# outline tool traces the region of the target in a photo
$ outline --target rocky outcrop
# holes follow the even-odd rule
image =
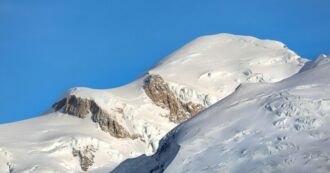
[[[62,109],[62,112],[67,114],[76,116],[80,118],[85,118],[90,111],[92,101],[85,99],[80,98],[73,95],[68,96],[70,97],[65,98],[58,102],[53,105],[53,107],[56,111]]]
[[[93,115],[92,118],[94,122],[98,122],[102,130],[107,132],[111,134],[113,136],[119,138],[124,138],[128,137],[136,139],[135,135],[131,135],[116,121],[109,116],[104,116],[105,114],[96,104],[96,106],[92,106],[92,111]],[[119,109],[117,110],[121,110],[123,109]],[[118,113],[120,113],[119,111]],[[121,113],[123,113],[122,111]]]
[[[56,111],[60,111],[67,114],[81,118],[86,118],[87,115],[90,114],[92,115],[92,119],[93,121],[98,123],[100,126],[102,130],[107,132],[111,135],[118,138],[135,138],[135,135],[130,135],[130,133],[112,117],[116,117],[114,116],[113,116],[99,107],[95,102],[95,101],[88,99],[76,97],[75,95],[70,95],[65,98],[54,104],[53,107]],[[115,110],[118,113],[123,113],[122,109],[119,108]]]
[[[87,146],[80,149],[74,149],[73,147],[72,153],[74,157],[79,157],[81,169],[84,171],[88,171],[88,168],[94,164],[94,157],[95,150],[93,146]]]
[[[144,87],[143,85],[144,90],[147,95],[156,105],[161,107],[170,111],[169,116],[170,121],[177,123],[180,123],[195,115],[199,112],[203,110],[205,108],[200,104],[196,104],[191,102],[185,103],[179,100],[171,90],[167,83],[163,80],[161,76],[157,75],[150,75],[145,79]]]

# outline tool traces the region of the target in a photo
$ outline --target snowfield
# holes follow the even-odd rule
[[[199,37],[167,57],[158,65],[139,79],[119,88],[100,90],[85,88],[73,88],[63,95],[47,114],[28,120],[0,125],[0,173],[64,173],[90,172],[101,173],[113,171],[118,172],[184,172],[254,172],[262,171],[267,172],[288,171],[302,172],[312,170],[316,172],[329,171],[328,139],[330,131],[326,126],[330,108],[327,94],[329,93],[329,57],[322,56],[314,62],[309,62],[295,54],[282,43],[270,40],[262,40],[252,37],[227,34]]]

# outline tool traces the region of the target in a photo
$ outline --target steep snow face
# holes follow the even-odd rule
[[[162,141],[158,151],[155,155],[147,157],[143,156],[123,162],[114,172],[155,172],[168,172],[172,173],[187,172],[243,172],[290,172],[330,172],[330,94],[330,63],[317,63],[321,61],[316,60],[317,66],[304,71],[280,82],[272,84],[243,84],[231,95],[220,101],[198,115],[180,125],[169,133]],[[330,60],[323,57],[324,62]]]
[[[0,126],[0,169],[4,172],[79,172],[87,170],[91,172],[105,172],[112,169],[123,160],[143,154],[151,155],[157,150],[159,141],[163,136],[181,122],[192,116],[233,92],[238,85],[246,83],[274,82],[288,77],[299,71],[306,61],[277,41],[261,40],[251,37],[223,34],[201,37],[171,55],[141,78],[125,86],[112,89],[100,90],[85,88],[74,88],[67,92],[53,107],[49,114],[26,121]],[[151,76],[158,76],[159,80],[152,83],[146,81]]]

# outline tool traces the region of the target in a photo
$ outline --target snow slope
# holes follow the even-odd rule
[[[241,83],[270,82],[275,82],[283,79],[297,72],[297,67],[303,64],[305,60],[300,58],[292,51],[287,48],[283,43],[269,40],[260,40],[256,38],[247,36],[239,36],[228,34],[220,34],[216,35],[206,36],[198,38],[177,51],[165,59],[155,68],[149,72],[159,74],[166,80],[188,86],[212,95],[219,99],[224,97],[233,92],[236,87]]]
[[[206,108],[230,94],[242,83],[275,82],[288,77],[299,71],[306,61],[287,48],[284,44],[276,41],[262,40],[252,37],[223,34],[204,36],[193,41],[166,58],[158,65],[141,78],[125,86],[113,89],[99,90],[84,88],[73,88],[59,100],[73,96],[84,99],[86,105],[94,104],[93,110],[97,109],[101,113],[108,112],[112,122],[116,122],[126,132],[131,134],[127,137],[117,137],[109,134],[96,122],[92,120],[95,115],[80,103],[73,103],[67,107],[68,112],[90,112],[80,118],[76,115],[70,116],[62,108],[53,110],[45,115],[25,121],[0,125],[0,172],[24,172],[28,173],[37,172],[83,172],[84,167],[90,172],[106,172],[116,167],[119,163],[128,158],[133,158],[143,154],[151,155],[157,150],[159,140],[178,124],[169,120],[169,108],[161,106],[148,96],[145,91],[146,79],[151,75],[159,75],[164,81],[175,101],[183,105],[190,102]]]
[[[230,172],[234,173],[247,172],[330,172],[330,76],[330,57],[322,55],[316,60],[307,64],[301,72],[285,80],[271,84],[243,84],[237,88],[235,92],[194,117],[183,123],[171,131],[162,141],[157,153],[151,157],[143,156],[123,162],[114,172],[163,172],[205,172],[209,173]]]

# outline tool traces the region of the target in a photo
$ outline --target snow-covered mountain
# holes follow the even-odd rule
[[[118,88],[103,90],[98,90],[86,88],[74,88],[69,91],[53,105],[49,113],[39,117],[19,122],[0,125],[0,172],[24,172],[28,173],[37,172],[109,172],[126,159],[136,157],[142,154],[151,155],[157,150],[159,140],[174,127],[202,111],[204,112],[186,123],[175,130],[187,127],[192,129],[182,130],[182,133],[196,135],[197,138],[188,135],[184,138],[189,143],[193,140],[206,139],[198,135],[208,129],[212,135],[212,126],[216,132],[225,127],[223,123],[231,123],[226,118],[220,119],[216,117],[225,117],[222,108],[229,104],[227,100],[246,88],[250,88],[249,92],[263,91],[264,86],[273,86],[269,84],[256,85],[248,84],[256,87],[247,87],[241,83],[267,83],[276,82],[289,77],[300,71],[310,71],[321,63],[310,64],[307,69],[301,69],[307,61],[301,58],[279,41],[262,40],[252,37],[223,34],[200,37],[167,57],[158,65],[149,71],[139,79],[127,85]],[[244,110],[244,116],[232,114],[232,118],[237,117],[237,121],[244,119],[253,120],[248,118],[249,111],[258,111],[259,109]],[[180,172],[183,168],[174,164],[179,162],[174,161],[167,170]],[[174,155],[162,152],[171,157],[180,156],[180,152],[188,152],[183,144],[179,153],[169,150]],[[181,145],[180,141],[172,140],[168,138],[162,141],[169,141],[174,144]],[[236,133],[249,133],[253,134],[255,129]],[[220,100],[217,105],[205,110],[205,109]],[[161,158],[161,162],[170,163],[167,159]],[[204,123],[199,124],[200,119],[205,119]],[[274,84],[274,91],[277,89],[278,84]],[[160,161],[156,161],[151,165],[156,165]],[[200,144],[196,143],[196,150]],[[163,144],[162,149],[168,146]],[[213,120],[213,114],[208,112],[215,112]],[[116,170],[122,169],[120,165]],[[261,109],[260,105],[254,106]],[[267,108],[270,113],[272,108]],[[235,91],[238,85],[240,89]],[[238,97],[235,101],[241,101]],[[294,121],[294,119],[284,121]],[[215,127],[216,123],[220,127]],[[192,161],[196,157],[191,157]],[[227,96],[234,92],[231,96]]]
[[[330,172],[330,76],[330,57],[323,55],[314,61],[307,63],[301,72],[289,78],[276,83],[242,84],[233,93],[196,116],[183,123],[174,129],[163,139],[157,152],[152,156],[142,156],[124,162],[119,166],[113,172],[160,172],[178,173],[185,172],[205,172],[210,173],[229,172],[233,173],[248,172]]]

